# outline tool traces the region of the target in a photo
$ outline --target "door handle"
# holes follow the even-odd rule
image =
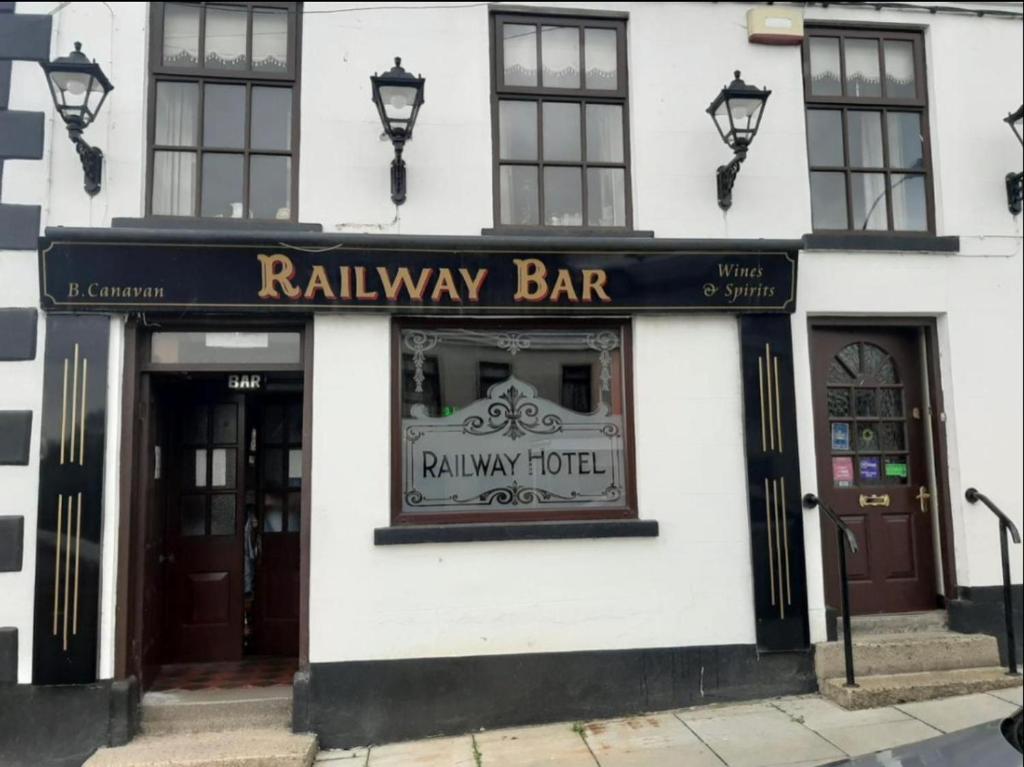
[[[915,498],[919,501],[921,513],[928,513],[929,510],[927,502],[931,495],[927,490],[925,486],[919,486],[919,491]]]
[[[887,494],[860,494],[859,499],[859,504],[861,508],[870,507],[890,507],[890,496]]]

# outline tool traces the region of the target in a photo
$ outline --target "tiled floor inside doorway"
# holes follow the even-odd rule
[[[233,689],[282,685],[291,686],[298,665],[296,658],[254,656],[235,662],[222,662],[163,665],[149,690],[155,691],[215,689]]]

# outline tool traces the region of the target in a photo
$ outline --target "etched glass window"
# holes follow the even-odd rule
[[[625,329],[618,326],[542,328],[485,326],[401,327],[397,340],[401,357],[399,494],[395,509],[401,521],[485,521],[492,518],[561,516],[578,512],[585,516],[632,517],[626,434],[628,428],[623,346]]]

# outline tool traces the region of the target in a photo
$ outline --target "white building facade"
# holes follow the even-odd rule
[[[0,729],[11,761],[42,742],[55,763],[79,763],[95,746],[131,739],[139,698],[170,664],[236,662],[247,656],[294,658],[294,726],[331,747],[816,690],[812,647],[833,635],[839,596],[834,526],[800,500],[814,492],[849,525],[862,545],[849,561],[854,614],[947,610],[951,629],[1002,635],[1000,521],[964,493],[975,486],[1021,526],[1022,217],[1008,209],[1007,174],[1021,172],[1021,146],[1004,120],[1024,91],[1021,3],[972,3],[972,13],[920,4],[576,3],[452,3],[392,8],[354,3],[25,3],[0,3],[0,158],[0,701],[15,714]],[[104,153],[97,194],[82,190],[83,165],[39,68],[79,43],[115,86],[82,137]],[[371,78],[395,58],[426,82],[413,136],[404,145],[408,199],[393,203],[388,168],[395,154],[372,102]],[[706,111],[733,74],[771,92],[724,209],[715,173],[733,157]],[[1022,569],[1018,547],[1010,562],[1019,643]]]

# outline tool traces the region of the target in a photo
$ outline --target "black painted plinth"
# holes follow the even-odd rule
[[[1002,663],[1007,663],[1007,654],[1002,586],[986,586],[982,587],[958,587],[958,597],[948,602],[948,620],[950,629],[962,633],[980,633],[993,635],[997,638]],[[1024,584],[1013,584],[1011,588],[1014,627],[1017,647],[1017,659],[1019,665],[1024,657],[1024,610],[1021,605],[1024,601]]]
[[[758,653],[753,645],[716,646],[321,663],[310,664],[308,680],[295,684],[294,730],[316,732],[323,748],[344,748],[503,727],[620,716],[688,706],[812,692],[817,689],[810,652]]]
[[[374,531],[374,545],[494,541],[581,539],[648,537],[658,537],[659,527],[657,520],[601,520],[594,521],[474,524],[436,525],[413,525],[379,528]]]

